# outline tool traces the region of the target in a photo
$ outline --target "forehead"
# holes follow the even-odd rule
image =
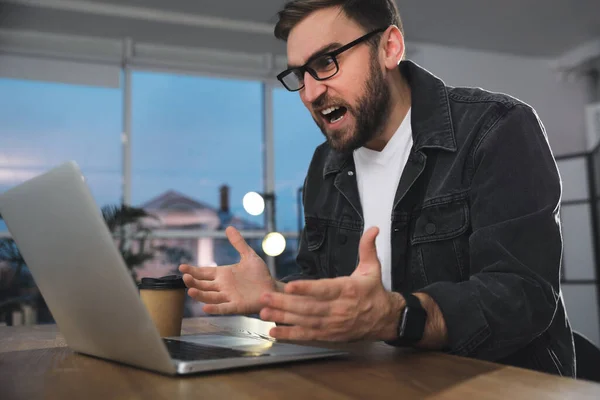
[[[340,7],[332,7],[321,10],[315,11],[304,19],[293,28],[290,32],[287,43],[287,56],[289,65],[301,65],[318,50],[332,43],[336,43],[345,44],[354,40],[364,34],[363,29],[354,21],[350,19],[342,12]]]

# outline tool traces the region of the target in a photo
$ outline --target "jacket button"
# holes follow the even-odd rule
[[[433,223],[428,223],[425,227],[425,232],[429,235],[431,235],[435,233],[436,231],[436,225]]]
[[[340,245],[343,245],[347,243],[347,236],[345,235],[340,235],[338,241]]]

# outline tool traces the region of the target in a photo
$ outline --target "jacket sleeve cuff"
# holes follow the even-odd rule
[[[491,330],[482,310],[476,298],[471,293],[467,285],[469,282],[458,283],[444,282],[437,282],[417,291],[429,295],[437,304],[444,318],[447,330],[448,338],[448,345],[446,349],[449,353],[461,356],[476,356],[478,349],[491,335]]]

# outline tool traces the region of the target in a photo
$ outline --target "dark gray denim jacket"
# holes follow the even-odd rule
[[[400,67],[412,90],[412,125],[414,145],[400,180],[390,221],[392,225],[392,286],[394,291],[425,292],[435,300],[444,315],[449,337],[449,353],[574,377],[574,352],[572,334],[560,293],[560,272],[562,245],[559,219],[561,183],[544,129],[531,107],[509,96],[487,92],[480,89],[447,87],[442,81],[410,61],[403,61]],[[351,275],[358,262],[358,245],[364,226],[352,155],[337,154],[325,143],[316,149],[305,182],[303,196],[305,219],[297,262],[302,272],[283,281]]]

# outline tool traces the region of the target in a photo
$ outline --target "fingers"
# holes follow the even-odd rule
[[[207,292],[199,290],[195,288],[190,288],[188,291],[188,295],[194,299],[201,302],[209,304],[218,304],[225,303],[229,301],[226,295],[220,292],[210,291]]]
[[[203,307],[203,311],[208,314],[224,314],[222,315],[236,314],[238,313],[235,305],[231,303],[222,303],[220,304],[207,304]]]
[[[218,291],[218,284],[213,280],[203,280],[195,279],[192,275],[184,274],[182,278],[185,284],[189,288],[195,288],[199,290],[206,291]]]
[[[278,326],[270,329],[269,335],[274,338],[280,340],[304,341],[321,340],[325,340],[326,338],[322,336],[322,332],[318,330],[314,329],[306,328],[298,326],[292,326],[288,327],[284,326]]]
[[[197,289],[201,291],[220,291],[218,283],[216,281],[204,280],[195,280],[192,276],[188,274],[183,274],[183,278],[185,285],[189,288],[193,288]]]
[[[341,294],[343,286],[340,283],[340,277],[335,279],[306,280],[294,281],[287,284],[284,289],[285,293],[306,296],[311,296],[321,300],[332,300],[338,298]]]
[[[266,293],[261,297],[261,301],[264,306],[270,309],[283,311],[304,316],[326,316],[330,314],[330,303],[317,300],[311,297],[278,293]],[[279,322],[287,323],[288,322],[278,321]]]
[[[248,245],[241,235],[238,230],[231,226],[226,229],[226,234],[229,241],[239,254],[243,257],[249,256],[253,252],[252,248]]]
[[[260,318],[265,321],[273,322],[291,325],[295,325],[313,329],[321,329],[324,319],[320,317],[300,315],[280,310],[269,308],[265,308],[260,311]]]
[[[192,288],[195,287],[196,283],[196,281],[192,276],[188,274],[184,274],[182,277],[183,280],[185,284],[188,288]]]
[[[189,274],[194,278],[200,280],[215,280],[217,272],[217,267],[195,267],[185,264],[179,265],[179,271],[185,274]]]

